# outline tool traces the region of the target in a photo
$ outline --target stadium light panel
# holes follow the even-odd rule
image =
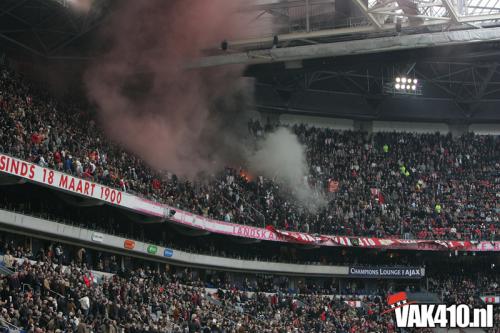
[[[394,77],[392,82],[387,82],[385,85],[386,92],[394,94],[411,95],[421,95],[421,91],[419,85],[416,83],[420,82],[415,78],[400,76]]]

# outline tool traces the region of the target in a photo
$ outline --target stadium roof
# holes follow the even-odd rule
[[[500,99],[500,0],[260,0],[244,10],[254,17],[249,21],[248,36],[240,40],[228,41],[228,51],[221,51],[216,44],[204,58],[190,65],[206,67],[237,63],[250,65],[247,74],[256,78],[256,99],[258,108],[267,112],[311,114],[362,119],[379,119],[466,122],[500,122],[500,113],[496,110]],[[14,56],[24,56],[63,61],[86,60],[98,55],[100,51],[93,43],[93,32],[113,13],[115,0],[96,1],[91,10],[83,14],[75,12],[71,7],[75,0],[5,0],[0,2],[0,46]],[[421,94],[415,95],[389,94],[386,88],[397,75],[408,75],[419,79],[421,83]]]
[[[500,17],[500,0],[347,0],[343,1],[327,0],[262,0],[259,4],[246,9],[255,13],[255,19],[251,21],[250,25],[256,27],[254,35],[244,39],[230,42],[230,47],[234,49],[263,47],[272,45],[274,36],[278,35],[280,41],[289,45],[307,45],[331,41],[339,40],[338,36],[343,36],[342,40],[359,38],[376,37],[395,30],[395,26],[399,22],[404,33],[415,33],[429,31],[444,31],[468,28],[474,28],[478,29],[498,24]],[[266,32],[262,27],[269,27]]]
[[[257,7],[256,26],[271,26],[278,29],[278,33],[258,31],[258,36],[228,42],[228,51],[202,59],[194,66],[216,66],[226,64],[250,64],[249,74],[257,78],[257,106],[266,112],[309,114],[364,119],[440,121],[463,123],[482,122],[500,122],[500,114],[497,107],[500,100],[500,70],[498,61],[500,53],[500,0],[353,0],[345,1],[323,0],[304,0],[274,1],[264,0]],[[418,78],[422,88],[419,95],[389,94],[386,86],[394,84],[394,78],[405,75]]]
[[[85,39],[88,33],[98,28],[110,11],[112,0],[99,1],[99,6],[94,6],[87,12],[77,12],[74,6],[77,0],[1,0],[0,5],[0,47],[17,56],[35,56],[47,59],[86,59],[87,54],[82,54],[82,44],[87,43]]]

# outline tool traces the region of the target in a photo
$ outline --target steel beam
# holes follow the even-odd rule
[[[479,89],[474,97],[475,101],[470,105],[471,115],[477,112],[479,104],[486,94],[486,90],[492,79],[498,67],[498,63],[494,63],[488,71],[489,72],[485,75],[487,76],[481,79],[483,79],[479,88]]]
[[[363,0],[352,0],[353,3],[363,12],[364,16],[368,18],[368,19],[375,28],[377,30],[381,30],[382,26],[373,13],[370,13],[367,6],[361,1]]]
[[[456,9],[453,5],[450,0],[442,0],[442,3],[443,5],[446,9],[451,18],[452,18],[453,22],[458,23],[459,21],[459,17]]]
[[[442,46],[465,45],[465,44],[500,41],[500,28],[496,28],[452,31],[441,32],[378,38],[312,45],[252,51],[207,57],[198,60],[188,65],[188,67],[208,67],[235,64],[256,64],[331,57],[365,54],[433,47]]]
[[[451,21],[451,19],[446,17],[438,17],[425,15],[417,14],[404,14],[405,17],[432,20],[439,20],[441,23],[447,21]],[[382,12],[377,11],[376,13],[378,14],[390,16],[400,17],[401,15],[400,13],[388,11],[389,12],[381,11]]]
[[[0,17],[4,16],[5,15],[11,15],[11,12],[21,6],[25,4],[29,0],[24,0],[16,3],[12,6],[8,8],[0,10]],[[18,19],[18,17],[14,15],[15,18]]]
[[[489,21],[500,20],[500,13],[495,13],[495,14],[475,15],[468,16],[464,16],[459,18],[459,22],[462,23],[476,22],[483,21]]]
[[[305,39],[318,39],[339,36],[373,33],[378,32],[372,25],[367,25],[365,26],[359,26],[344,28],[327,29],[308,32],[297,32],[278,35],[280,41],[284,42],[289,41],[295,41]],[[271,35],[256,38],[252,38],[239,40],[229,41],[229,45],[231,49],[246,48],[253,48],[265,45],[272,45],[274,35],[270,34]],[[444,24],[449,24],[451,18],[444,17],[442,18],[438,18],[427,21],[419,25],[419,27],[438,26]],[[395,24],[384,24],[380,31],[395,31]],[[407,23],[403,23],[402,28],[415,28]]]
[[[0,39],[3,39],[26,50],[38,56],[45,57],[46,55],[37,50],[36,50],[29,46],[10,37],[5,35],[5,34],[0,33]]]
[[[296,0],[294,1],[282,2],[263,4],[246,6],[241,9],[243,11],[266,11],[280,9],[286,9],[300,7],[304,7],[304,0]],[[315,5],[330,4],[335,3],[335,0],[310,0],[310,5]]]

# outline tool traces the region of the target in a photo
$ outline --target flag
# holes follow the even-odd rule
[[[89,288],[91,284],[90,280],[85,274],[83,277],[84,284]]]
[[[377,199],[379,204],[382,205],[385,203],[385,200],[383,195],[381,191],[379,191],[378,196],[378,198]]]
[[[361,301],[357,300],[345,300],[344,302],[351,307],[356,308],[360,308],[361,306]]]
[[[161,182],[157,179],[153,179],[152,182],[152,188],[155,190],[159,190],[161,187]]]
[[[91,270],[89,274],[90,280],[92,283],[96,283],[98,282],[97,277],[93,275],[92,271]]]
[[[370,191],[373,198],[381,205],[382,205],[385,203],[385,199],[381,191],[377,188],[371,188]]]
[[[500,304],[500,296],[481,296],[480,298],[482,299],[484,303],[496,304]]]

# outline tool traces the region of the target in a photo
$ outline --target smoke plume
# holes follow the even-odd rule
[[[202,172],[212,172],[226,165],[248,165],[252,173],[274,178],[294,193],[297,198],[306,204],[318,201],[309,185],[304,180],[308,170],[303,147],[292,133],[283,129],[269,135],[260,144],[257,150],[249,151],[242,139],[247,132],[244,114],[252,97],[253,82],[242,78],[244,67],[222,67],[200,70],[187,69],[186,65],[203,54],[203,50],[212,49],[225,39],[229,40],[243,36],[250,20],[237,11],[241,5],[249,5],[251,0],[156,0],[140,1],[124,1],[101,36],[107,48],[107,54],[99,59],[86,71],[85,82],[89,98],[97,105],[102,126],[110,137],[140,157],[157,170],[168,170],[181,176],[194,177]]]
[[[242,4],[249,1],[235,0],[159,0],[137,1],[124,1],[107,26],[101,38],[109,45],[107,54],[95,62],[86,72],[85,81],[89,98],[96,104],[104,127],[110,137],[141,157],[156,169],[171,171],[179,175],[192,177],[201,171],[209,171],[226,162],[227,158],[237,154],[231,145],[222,143],[232,142],[228,137],[237,130],[234,123],[229,124],[227,119],[233,119],[245,109],[246,86],[241,82],[243,67],[229,67],[201,70],[187,70],[186,64],[202,55],[203,50],[216,47],[225,39],[234,39],[244,34],[247,23],[237,11]]]
[[[312,188],[307,180],[309,173],[309,169],[306,157],[305,147],[298,140],[297,136],[284,127],[279,129],[267,135],[264,140],[260,142],[256,150],[248,154],[248,162],[250,169],[264,176],[275,180],[292,193],[296,199],[311,210],[318,208],[325,204],[325,201],[321,194]]]

